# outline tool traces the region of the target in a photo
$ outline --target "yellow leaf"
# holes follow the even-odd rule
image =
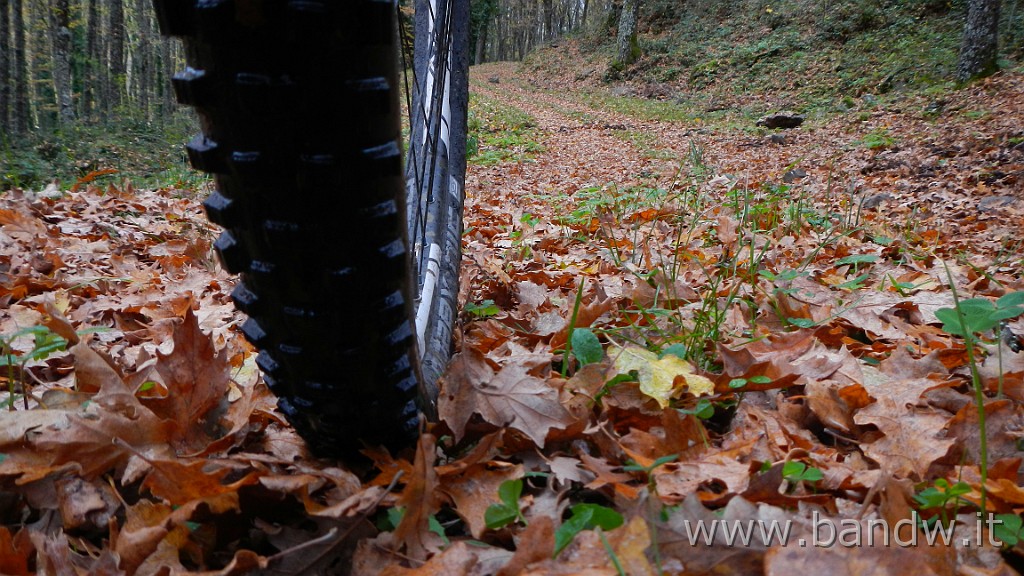
[[[627,374],[631,371],[637,371],[641,392],[655,399],[662,408],[667,407],[670,399],[679,395],[684,390],[696,396],[712,393],[715,385],[706,377],[696,374],[692,365],[677,356],[670,354],[661,359],[653,352],[637,346],[626,346],[620,351],[615,360],[615,368],[619,374]],[[675,383],[678,377],[682,381],[678,387]]]

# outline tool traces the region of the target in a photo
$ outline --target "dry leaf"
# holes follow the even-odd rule
[[[663,409],[668,406],[671,399],[684,392],[697,396],[714,393],[714,383],[706,377],[695,373],[693,366],[684,360],[672,354],[667,354],[660,359],[655,353],[637,346],[628,345],[611,354],[614,358],[614,368],[621,374],[629,374],[632,370],[637,372],[641,391],[658,402]],[[678,377],[680,384],[675,383]]]

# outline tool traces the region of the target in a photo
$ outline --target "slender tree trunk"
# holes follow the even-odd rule
[[[957,70],[957,77],[960,82],[991,75],[997,71],[998,35],[1000,0],[969,0],[968,11]]]
[[[544,32],[541,40],[550,40],[555,37],[554,24],[554,5],[553,0],[543,0],[544,18]]]
[[[97,92],[99,87],[99,74],[100,70],[99,61],[99,36],[101,27],[99,19],[99,0],[88,0],[88,13],[86,34],[87,54],[82,96],[83,106],[83,115],[90,120],[94,120],[98,102]]]
[[[58,109],[58,119],[61,124],[68,123],[74,120],[75,116],[73,97],[71,62],[72,36],[70,28],[71,17],[69,0],[55,0],[50,8],[50,23],[52,63],[52,73],[55,93]]]
[[[160,57],[161,61],[160,72],[157,79],[157,86],[162,97],[161,106],[161,120],[169,119],[174,110],[174,101],[172,97],[171,86],[171,77],[174,69],[172,44],[173,40],[170,38],[161,38],[160,43]]]
[[[622,67],[629,66],[639,58],[641,52],[638,44],[636,27],[639,14],[640,0],[624,0],[619,20],[617,43],[617,57],[616,64]]]
[[[476,44],[474,52],[474,64],[481,64],[484,62],[490,24],[490,19],[486,19],[480,23],[477,33],[476,40]]]
[[[10,5],[9,0],[0,0],[0,132],[3,136],[0,140],[0,144],[11,131],[12,98],[13,92],[11,68],[12,61],[11,54],[10,31]]]
[[[106,91],[106,100],[109,104],[109,109],[115,111],[122,101],[126,77],[125,42],[124,9],[122,0],[110,0],[109,5],[110,10],[108,35],[110,44],[109,55],[109,81]]]
[[[26,39],[23,8],[22,0],[11,0],[12,16],[11,20],[14,36],[12,55],[13,65],[13,113],[12,132],[16,134],[27,132],[31,113],[28,86],[28,65],[26,55]]]
[[[105,4],[100,0],[100,13],[97,22],[96,69],[96,77],[94,81],[98,119],[102,122],[106,122],[110,114],[110,103],[109,98],[111,78],[109,49],[110,45],[109,38],[109,21]]]
[[[137,90],[136,99],[137,106],[144,120],[148,121],[152,118],[150,105],[153,67],[153,58],[147,13],[149,6],[148,0],[136,0],[135,20],[138,31],[138,36],[133,57],[134,69]]]

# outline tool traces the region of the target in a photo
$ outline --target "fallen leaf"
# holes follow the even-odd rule
[[[425,560],[432,554],[440,549],[441,542],[438,535],[429,530],[429,519],[439,508],[441,501],[438,489],[438,479],[434,468],[435,450],[435,438],[429,434],[422,434],[417,445],[417,450],[412,471],[406,486],[396,504],[404,508],[404,515],[393,533],[396,541],[404,544],[408,555],[416,560]]]
[[[667,354],[660,359],[655,353],[637,346],[629,345],[610,355],[615,358],[614,365],[619,374],[629,374],[632,370],[637,372],[641,391],[648,396],[655,399],[663,409],[669,406],[670,400],[685,391],[694,396],[710,394],[714,391],[714,383],[706,377],[695,373],[694,367],[684,360],[672,354]],[[681,380],[681,384],[676,384],[676,378]]]
[[[157,415],[172,421],[176,428],[174,440],[181,450],[200,451],[213,439],[217,437],[217,419],[209,417],[212,410],[225,403],[230,379],[230,366],[225,350],[217,352],[212,339],[201,331],[196,317],[189,306],[180,324],[174,328],[173,335],[174,349],[169,355],[158,351],[155,370],[168,392],[163,398],[147,398],[145,402]]]
[[[467,422],[473,414],[478,414],[487,422],[496,426],[513,428],[525,434],[539,446],[543,448],[548,431],[552,428],[562,428],[572,424],[573,416],[558,402],[558,391],[542,379],[529,373],[530,362],[518,362],[514,356],[495,373],[481,353],[470,348],[454,357],[442,385],[442,395],[439,401],[440,416],[451,428],[458,440],[463,436]]]
[[[457,476],[443,476],[440,488],[453,502],[455,511],[466,523],[473,537],[480,540],[487,529],[485,513],[489,506],[499,503],[498,488],[505,481],[523,477],[523,465],[494,464],[477,464],[465,470]]]

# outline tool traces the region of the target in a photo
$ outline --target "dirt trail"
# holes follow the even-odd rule
[[[476,82],[473,86],[473,91],[523,110],[534,119],[543,136],[541,143],[546,150],[537,161],[525,163],[510,171],[508,166],[474,167],[468,177],[467,189],[471,192],[475,190],[489,190],[501,195],[503,199],[515,202],[525,193],[572,193],[589,186],[598,186],[621,180],[623,175],[655,172],[655,163],[645,157],[631,144],[612,134],[612,130],[622,130],[629,120],[624,116],[601,112],[537,92],[529,92],[511,82],[495,85]],[[581,114],[591,115],[591,118],[580,118]]]
[[[581,187],[646,177],[650,184],[670,188],[683,173],[695,146],[713,174],[728,177],[717,186],[706,186],[707,180],[688,182],[701,187],[701,193],[720,200],[729,186],[753,189],[787,184],[791,195],[804,195],[823,210],[838,213],[856,210],[890,236],[906,235],[933,241],[931,248],[948,255],[963,250],[990,257],[1020,245],[1024,219],[1024,112],[1024,78],[1005,75],[933,101],[915,97],[893,105],[808,120],[803,128],[769,134],[749,124],[716,125],[699,122],[661,122],[638,118],[585,104],[581,94],[608,89],[569,81],[558,83],[522,73],[514,63],[500,63],[474,68],[473,90],[531,114],[544,132],[546,153],[509,180],[507,167],[478,168],[470,175],[470,192],[475,186],[520,189],[557,189],[570,194]],[[644,137],[644,150],[627,140]],[[486,81],[497,76],[498,84]]]

